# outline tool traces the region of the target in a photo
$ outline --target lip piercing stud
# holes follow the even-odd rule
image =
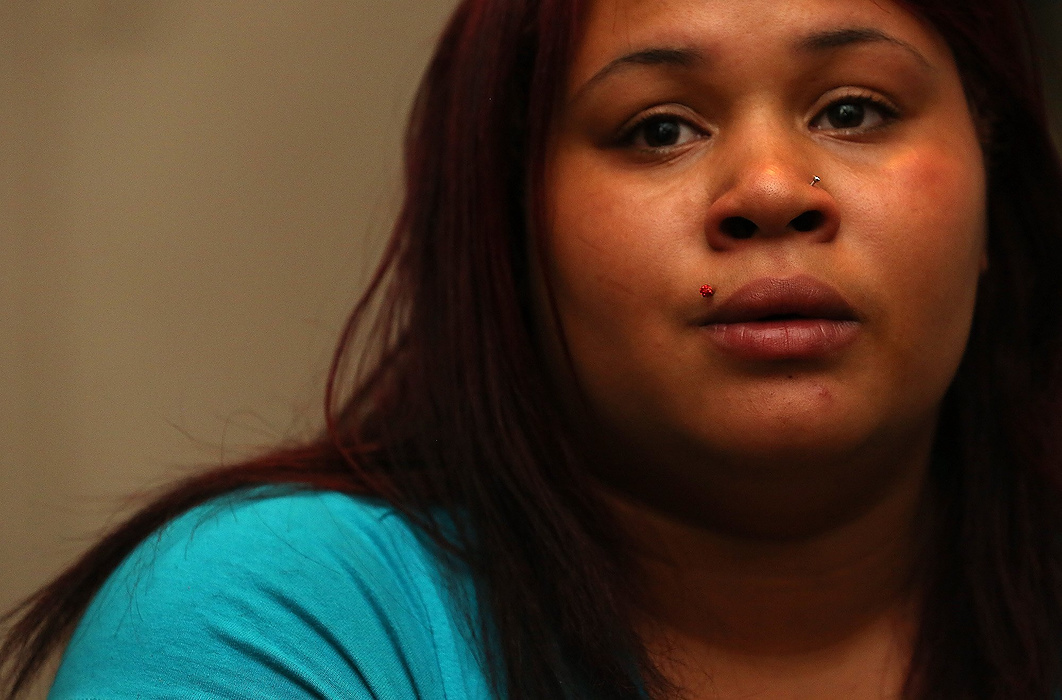
[[[715,291],[711,285],[705,284],[700,288],[700,292],[701,296],[706,298],[714,295]]]
[[[814,187],[821,181],[821,177],[815,176],[811,182],[811,186]]]

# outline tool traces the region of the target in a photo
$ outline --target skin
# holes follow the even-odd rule
[[[980,143],[949,48],[930,26],[886,0],[596,0],[576,53],[548,156],[546,186],[550,217],[544,229],[541,280],[552,296],[571,361],[556,364],[602,489],[640,549],[646,594],[639,628],[665,673],[693,698],[896,698],[904,679],[918,610],[918,554],[927,537],[925,477],[941,402],[966,347],[979,276],[986,266],[985,176]],[[815,359],[753,360],[728,354],[712,343],[698,323],[706,309],[753,279],[809,274],[835,287],[856,310],[860,324],[853,343]],[[757,225],[752,237],[736,238],[724,227],[727,217],[744,217]],[[621,58],[646,49],[668,49],[670,58],[632,61]],[[821,215],[813,230],[795,230],[792,220],[810,210]],[[669,123],[669,139],[638,122],[649,115]],[[852,104],[862,105],[862,117],[846,121],[838,116]],[[801,48],[802,39],[831,32],[832,40]],[[710,301],[697,292],[708,281],[718,290]]]

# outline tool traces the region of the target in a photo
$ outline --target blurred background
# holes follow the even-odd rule
[[[197,465],[231,461],[257,448],[319,427],[324,374],[340,327],[372,268],[399,202],[401,137],[412,94],[454,0],[3,0],[0,11],[0,609],[8,608],[59,571],[123,511],[126,497],[171,480]]]
[[[124,498],[172,479],[197,465],[234,460],[259,447],[318,428],[324,374],[342,322],[370,273],[399,202],[400,142],[412,94],[438,33],[457,0],[8,0],[0,3],[0,535],[0,608],[6,609],[61,569],[128,506]],[[1062,101],[1062,0],[1038,0],[1034,8],[1043,37],[1049,93],[1057,115]]]

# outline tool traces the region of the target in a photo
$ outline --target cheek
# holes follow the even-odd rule
[[[600,159],[582,158],[574,148],[552,162],[546,183],[550,216],[544,235],[544,265],[579,386],[591,397],[640,397],[634,401],[605,400],[597,408],[605,414],[650,401],[650,394],[665,381],[661,374],[660,358],[676,356],[674,305],[675,289],[688,279],[700,279],[691,269],[698,258],[689,251],[699,237],[690,233],[702,225],[689,192],[674,180],[663,182],[598,163]],[[688,291],[699,300],[699,283]]]
[[[553,164],[550,181],[564,186],[552,186],[550,201],[551,218],[546,240],[549,271],[559,300],[589,312],[593,306],[604,315],[620,320],[617,310],[630,306],[644,307],[667,293],[670,280],[681,268],[685,250],[690,244],[690,227],[699,225],[685,193],[673,180],[659,183],[606,170],[578,157],[568,157]]]
[[[910,360],[906,365],[908,374],[943,373],[950,376],[962,355],[969,331],[985,247],[986,228],[984,175],[979,150],[923,149],[900,155],[882,170],[882,178],[862,204],[868,214],[866,247],[868,284],[887,293],[880,296],[881,311],[887,321],[883,326],[891,335],[889,342],[899,347]]]
[[[939,305],[949,305],[949,300],[962,308],[972,303],[986,243],[985,184],[980,155],[978,151],[965,158],[948,157],[945,153],[923,153],[909,158],[894,172],[905,196],[894,204],[904,212],[904,228],[897,233],[904,242],[901,261],[922,272],[913,282],[918,292]]]

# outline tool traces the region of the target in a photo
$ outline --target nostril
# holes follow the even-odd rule
[[[823,213],[817,210],[811,210],[801,214],[790,222],[790,226],[796,231],[801,232],[809,232],[819,228],[823,224],[825,217]]]
[[[746,239],[751,237],[755,234],[757,227],[753,221],[743,217],[726,217],[720,224],[720,228],[722,232],[731,237],[737,239]]]

